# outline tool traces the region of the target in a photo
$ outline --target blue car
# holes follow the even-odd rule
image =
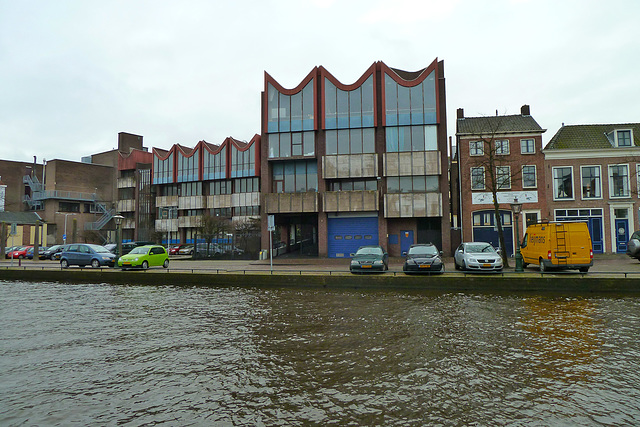
[[[60,255],[60,264],[62,268],[67,268],[71,265],[77,265],[81,267],[89,265],[94,268],[98,268],[104,266],[108,266],[113,267],[115,263],[115,259],[116,255],[110,252],[109,250],[102,246],[93,244],[69,244]]]

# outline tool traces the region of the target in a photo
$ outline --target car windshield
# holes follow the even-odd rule
[[[427,256],[431,257],[437,255],[438,253],[437,249],[433,246],[418,246],[416,247],[411,247],[409,250],[408,255],[413,256]]]
[[[487,244],[469,244],[468,246],[467,244],[466,252],[471,253],[496,253],[495,249],[491,245]]]
[[[110,251],[104,247],[99,245],[87,245],[97,253],[110,253]]]
[[[358,255],[367,255],[371,254],[378,255],[382,255],[383,253],[382,249],[380,248],[372,247],[370,248],[360,248],[357,252]]]
[[[136,247],[130,251],[130,254],[145,254],[147,253],[149,249],[144,247]]]

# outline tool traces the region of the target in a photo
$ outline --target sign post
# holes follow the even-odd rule
[[[17,234],[17,223],[13,222],[12,224],[11,222],[11,228],[10,232],[11,238],[11,243],[12,249],[14,246],[14,238],[13,236]],[[11,267],[13,267],[13,262],[14,256],[12,253],[11,260]]]
[[[270,242],[269,254],[270,256],[270,271],[272,274],[273,268],[273,262],[272,264],[273,257],[272,253],[273,249],[273,245],[272,240],[273,232],[275,229],[275,220],[274,215],[268,215],[268,227]]]

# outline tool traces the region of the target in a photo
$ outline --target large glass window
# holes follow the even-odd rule
[[[522,184],[523,188],[534,188],[537,186],[536,165],[526,165],[522,167]]]
[[[374,126],[373,83],[373,74],[359,87],[350,91],[344,91],[336,87],[332,82],[325,78],[325,129],[339,129],[369,127]]]
[[[279,162],[273,163],[272,174],[273,192],[280,193],[291,193],[298,192],[317,191],[318,180],[317,177],[317,162],[314,160],[297,160],[295,161]]]
[[[255,146],[252,146],[243,151],[238,149],[234,146],[230,146],[231,154],[231,178],[239,177],[254,176],[256,175],[255,166]]]
[[[256,178],[242,178],[234,180],[234,193],[243,193],[258,192],[260,191],[259,186],[259,178],[255,177]]]
[[[412,126],[388,127],[385,129],[386,135],[386,152],[392,152],[428,151],[433,151],[437,150],[437,127],[433,125],[425,126]]]
[[[314,115],[313,100],[314,98],[313,79],[298,93],[291,95],[286,95],[281,93],[272,85],[268,83],[267,90],[267,132],[271,133],[310,130],[314,130]]]
[[[373,128],[365,128],[362,129],[327,130],[325,135],[326,139],[326,155],[333,155],[339,154],[341,155],[352,154],[375,153],[375,136]]]
[[[412,87],[403,86],[397,83],[394,79],[387,75],[384,76],[385,92],[385,106],[386,126],[407,125],[437,124],[436,106],[435,71],[432,71],[430,75],[421,83]]]
[[[232,194],[232,180],[218,180],[209,183],[209,194],[213,195]]]
[[[194,153],[190,156],[186,156],[179,152],[178,151],[177,160],[177,182],[195,181],[199,179],[198,173],[199,167],[199,162],[198,153]]]
[[[170,153],[166,159],[162,160],[155,156],[153,162],[153,183],[156,184],[170,183],[174,182],[173,175],[173,153]]]
[[[584,199],[601,198],[601,175],[600,166],[582,166],[581,169],[582,197]]]
[[[301,133],[290,133],[268,134],[269,153],[269,158],[283,158],[295,156],[315,156],[315,132],[303,132]]]
[[[330,191],[356,191],[373,190],[377,190],[377,180],[336,180],[334,181],[330,181],[328,187]]]
[[[553,190],[554,200],[566,200],[574,198],[573,188],[572,169],[571,167],[553,167]]]
[[[387,177],[387,192],[391,193],[438,192],[439,190],[439,183],[438,176],[405,176],[401,177]]]
[[[184,197],[187,196],[202,196],[202,181],[197,181],[195,182],[189,182],[180,184],[180,196]]]
[[[610,197],[627,197],[630,195],[629,190],[629,180],[628,165],[609,165],[610,191]]]
[[[485,190],[485,172],[484,167],[472,167],[471,170],[471,190]]]
[[[226,178],[226,154],[227,146],[224,146],[217,154],[213,154],[206,150],[204,150],[203,163],[203,180],[222,179]]]

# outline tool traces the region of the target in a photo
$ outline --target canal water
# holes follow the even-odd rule
[[[422,292],[242,288],[88,285],[0,281],[0,426],[99,425],[209,425],[250,426],[355,425],[413,426],[430,425],[639,425],[640,417],[640,298],[620,296],[599,297],[471,294]]]

